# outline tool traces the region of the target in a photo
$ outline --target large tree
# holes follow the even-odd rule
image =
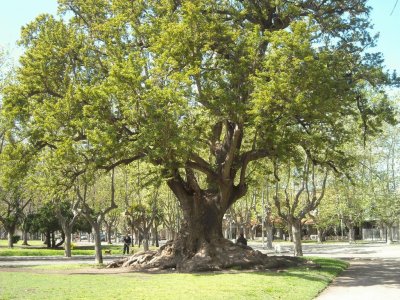
[[[384,93],[371,104],[363,91],[378,89],[387,81],[380,65],[380,55],[362,54],[375,40],[369,36],[368,8],[365,0],[269,1],[237,0],[195,0],[132,1],[124,0],[59,0],[61,14],[65,13],[64,18],[42,15],[22,29],[21,44],[27,49],[21,60],[16,83],[7,88],[4,104],[6,115],[20,131],[20,138],[28,141],[36,149],[50,147],[62,152],[75,151],[82,157],[82,168],[70,176],[79,176],[87,167],[109,169],[144,158],[162,168],[169,186],[178,199],[183,212],[183,223],[178,237],[149,262],[147,267],[176,267],[180,270],[209,269],[227,267],[240,263],[245,266],[265,263],[265,258],[246,249],[236,247],[222,237],[222,222],[224,214],[247,190],[246,176],[249,163],[258,159],[296,156],[300,146],[315,164],[326,164],[339,172],[346,154],[340,147],[351,135],[346,123],[359,122],[366,134],[373,132],[390,113]],[[330,155],[319,155],[321,151]]]

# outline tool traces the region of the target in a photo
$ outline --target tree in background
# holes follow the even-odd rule
[[[301,232],[303,219],[307,217],[309,213],[317,209],[325,194],[326,184],[328,173],[327,167],[320,167],[314,164],[308,156],[304,155],[303,160],[295,162],[289,161],[286,165],[280,166],[278,162],[274,166],[275,170],[274,173],[276,178],[275,185],[275,191],[274,202],[280,216],[287,224],[293,239],[295,256],[302,256]]]
[[[92,174],[96,177],[89,178],[87,177],[75,187],[76,194],[79,199],[79,205],[78,212],[89,222],[92,227],[92,232],[94,237],[95,251],[95,262],[99,264],[103,263],[103,260],[101,248],[101,231],[103,220],[108,213],[117,208],[117,205],[115,201],[115,185],[114,168],[108,176],[100,176],[104,174]],[[107,185],[108,177],[110,177],[111,185]]]

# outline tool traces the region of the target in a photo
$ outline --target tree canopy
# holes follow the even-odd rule
[[[222,236],[221,225],[224,212],[247,191],[246,176],[249,163],[261,158],[285,160],[307,155],[314,164],[328,165],[338,173],[347,167],[349,155],[343,147],[359,131],[365,135],[377,132],[383,121],[394,122],[392,110],[382,89],[389,81],[382,68],[380,55],[364,52],[375,43],[369,32],[368,8],[365,0],[337,1],[325,0],[311,1],[195,0],[130,1],[126,0],[59,0],[60,16],[42,15],[23,28],[20,43],[27,49],[21,59],[15,82],[5,89],[4,113],[15,127],[14,137],[31,145],[34,153],[47,147],[65,161],[81,166],[68,175],[73,178],[92,168],[109,170],[118,165],[144,159],[161,167],[170,187],[180,201],[185,223],[180,232],[185,239],[177,239],[176,248],[182,250],[181,257],[191,258],[202,247],[206,249]]]

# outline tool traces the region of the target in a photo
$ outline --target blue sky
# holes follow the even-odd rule
[[[0,7],[0,47],[4,48],[12,53],[12,57],[17,58],[22,52],[15,44],[19,37],[20,28],[41,13],[56,13],[57,9],[57,0],[3,0]],[[374,8],[371,14],[371,19],[375,26],[375,31],[381,33],[376,50],[383,53],[385,60],[385,64],[388,69],[396,69],[400,72],[400,2],[392,14],[391,12],[397,0],[368,0],[368,4]]]

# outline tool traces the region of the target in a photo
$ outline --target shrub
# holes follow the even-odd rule
[[[17,242],[19,241],[21,237],[18,235],[14,235],[12,238],[13,244],[19,243]]]

